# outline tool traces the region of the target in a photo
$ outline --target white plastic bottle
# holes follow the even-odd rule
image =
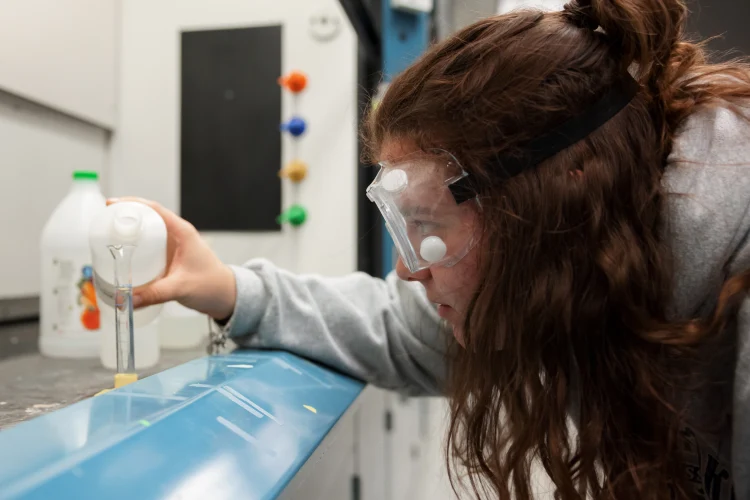
[[[206,316],[198,312],[183,306],[177,302],[170,302],[165,305],[159,320],[159,336],[162,347],[168,349],[189,349],[197,347],[208,339],[209,324]]]
[[[100,313],[94,288],[90,252],[88,241],[89,227],[96,214],[104,209],[106,202],[100,190],[97,172],[77,171],[73,175],[73,183],[69,192],[56,208],[44,226],[41,239],[40,335],[39,343],[41,354],[50,357],[73,358],[92,358],[98,355],[100,347]]]
[[[131,273],[133,289],[163,276],[166,269],[166,253],[167,231],[163,220],[151,207],[135,202],[121,202],[109,206],[97,215],[91,225],[89,237],[97,296],[100,304],[102,323],[101,329],[102,335],[100,358],[105,368],[116,369],[115,314],[114,304],[115,290],[114,284],[115,268],[110,246],[132,245]],[[160,352],[158,330],[158,317],[163,307],[159,305],[135,310],[133,315],[134,333],[135,368],[139,370],[153,366],[158,362]]]

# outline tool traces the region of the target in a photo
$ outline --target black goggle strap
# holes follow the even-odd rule
[[[497,159],[507,177],[512,177],[536,166],[582,140],[598,129],[614,117],[630,103],[637,94],[640,88],[638,82],[628,73],[624,78],[618,81],[595,103],[585,112],[568,120],[544,134],[534,139],[524,147],[519,155],[499,155]]]
[[[615,83],[604,95],[585,112],[568,120],[544,134],[530,141],[522,150],[520,154],[510,155],[499,155],[496,159],[508,179],[536,166],[582,140],[613,118],[629,104],[637,94],[640,89],[640,84],[628,73],[624,78]],[[468,176],[454,183],[449,187],[458,205],[476,196],[476,190]]]
[[[449,185],[449,189],[456,203],[459,204],[474,198],[477,196],[477,190],[471,181],[470,176],[466,176]]]

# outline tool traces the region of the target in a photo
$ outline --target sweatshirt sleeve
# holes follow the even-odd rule
[[[736,498],[750,498],[750,298],[745,298],[740,308],[737,319],[737,348],[735,360],[735,366],[733,390],[732,439],[732,474]],[[750,269],[750,212],[745,212],[740,229],[743,236],[737,250],[729,261],[727,268],[727,276],[737,275]],[[750,189],[750,182],[744,182],[745,188]],[[748,151],[748,164],[750,164],[750,151]]]
[[[750,121],[727,108],[715,107],[703,110],[690,118],[676,141],[671,163],[665,175],[669,213],[669,238],[674,250],[675,285],[674,316],[693,317],[711,310],[724,282],[730,277],[747,271],[750,267]],[[736,346],[734,350],[734,363],[715,368],[720,375],[719,380],[733,379],[732,387],[714,387],[711,392],[727,390],[732,393],[731,438],[731,469],[736,498],[750,498],[750,300],[745,298],[736,321]],[[735,373],[724,376],[724,370],[732,368]],[[750,109],[745,109],[746,114],[750,118]]]
[[[446,334],[434,306],[429,303],[421,285],[402,281],[392,272],[384,281],[362,273],[355,273],[337,278],[328,278],[312,275],[297,275],[278,268],[266,260],[258,259],[239,267],[233,267],[237,284],[237,296],[234,313],[224,328],[228,336],[241,346],[284,350],[316,360],[357,378],[381,387],[413,395],[439,395],[445,376],[445,352],[452,338]]]
[[[738,349],[735,373],[732,427],[732,472],[736,498],[750,498],[750,301],[746,299],[741,308],[738,318]]]

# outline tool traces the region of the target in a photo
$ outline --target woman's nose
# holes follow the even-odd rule
[[[405,281],[417,281],[422,282],[427,280],[431,278],[431,273],[429,268],[423,269],[414,273],[410,272],[403,262],[400,256],[396,264],[396,271],[399,278]]]

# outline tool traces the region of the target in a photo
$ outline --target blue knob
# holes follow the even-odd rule
[[[296,138],[301,135],[305,132],[306,124],[304,120],[298,117],[293,117],[288,122],[281,124],[281,130],[287,131]]]

